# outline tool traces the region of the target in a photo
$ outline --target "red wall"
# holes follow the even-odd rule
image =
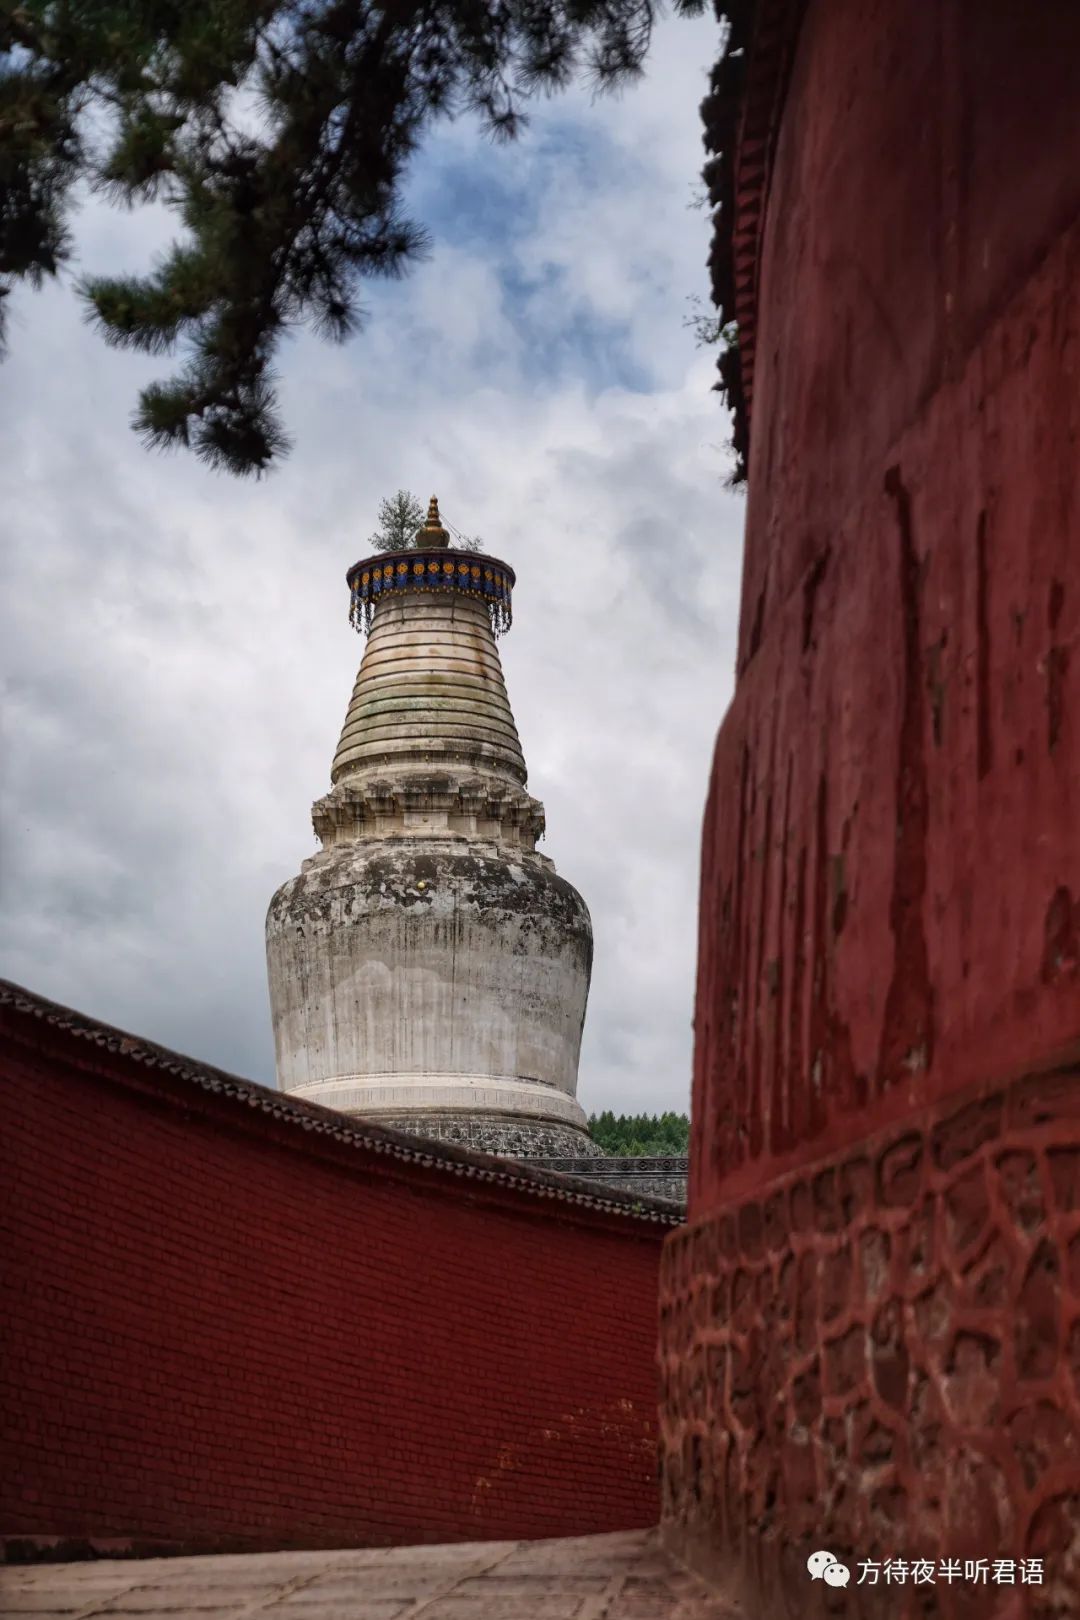
[[[704,834],[690,1216],[919,1105],[1080,1052],[1080,225],[1080,7],[972,0],[913,7],[904,0],[812,0],[806,10],[782,117],[759,256],[750,470],[737,693],[718,738]]]
[[[1015,0],[758,0],[738,127],[734,219],[741,352],[753,369],[745,564],[737,692],[718,736],[703,839],[689,1224],[669,1241],[661,1277],[662,1513],[667,1543],[730,1586],[757,1620],[1050,1620],[1080,1614],[1080,101],[1080,6]],[[885,1560],[1042,1559],[1041,1582],[889,1584]],[[809,1580],[806,1558],[822,1548],[852,1569],[846,1590]],[[758,197],[767,199],[755,265],[746,265]],[[783,31],[795,54],[783,100]]]
[[[0,1474],[0,1535],[209,1548],[356,1545],[580,1534],[656,1523],[654,1326],[661,1225],[475,1183],[328,1140],[6,1010],[0,1049],[0,1116],[3,1120],[0,1262],[4,1307],[0,1359],[4,1462]]]

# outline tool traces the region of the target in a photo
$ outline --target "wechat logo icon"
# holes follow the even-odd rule
[[[807,1568],[813,1580],[823,1579],[829,1586],[840,1587],[846,1586],[850,1580],[850,1571],[847,1566],[839,1562],[831,1552],[824,1550],[813,1553],[807,1560]]]

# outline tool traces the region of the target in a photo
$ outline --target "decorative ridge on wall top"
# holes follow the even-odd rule
[[[700,106],[708,157],[702,172],[713,211],[713,235],[709,258],[712,298],[723,326],[736,325],[735,339],[726,343],[717,362],[721,380],[716,386],[733,414],[733,445],[737,459],[735,483],[746,478],[752,411],[760,250],[775,145],[806,0],[714,0],[717,19],[727,24],[726,40],[711,75],[709,92]]]
[[[571,1178],[535,1171],[449,1144],[426,1142],[377,1125],[358,1127],[345,1116],[199,1062],[53,1002],[11,982],[0,979],[0,1008],[8,1008],[151,1069],[157,1069],[209,1092],[228,1097],[308,1131],[406,1163],[572,1205],[648,1223],[674,1227],[684,1224],[681,1212],[667,1201],[612,1191],[602,1196]]]

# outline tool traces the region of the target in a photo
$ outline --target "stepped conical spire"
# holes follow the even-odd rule
[[[333,762],[331,782],[351,781],[387,768],[444,766],[494,772],[525,785],[526,767],[506,690],[498,649],[483,599],[455,591],[400,590],[379,603]]]

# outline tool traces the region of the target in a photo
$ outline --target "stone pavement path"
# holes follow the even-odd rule
[[[738,1613],[661,1552],[655,1530],[540,1542],[477,1543],[388,1549],[166,1558],[0,1567],[0,1614],[7,1620],[89,1620],[93,1617],[192,1616],[196,1620],[240,1620],[249,1616],[279,1617],[283,1620],[738,1620]]]

